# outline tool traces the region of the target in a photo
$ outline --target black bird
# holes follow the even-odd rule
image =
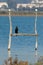
[[[18,27],[16,26],[15,31],[16,35],[18,32]]]

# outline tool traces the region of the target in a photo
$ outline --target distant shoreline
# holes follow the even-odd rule
[[[10,12],[11,14],[11,16],[36,16],[36,13],[34,12]],[[7,12],[0,12],[0,16],[9,16],[9,13]],[[43,12],[39,12],[38,11],[37,16],[43,16]]]

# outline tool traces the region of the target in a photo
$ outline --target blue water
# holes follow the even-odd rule
[[[28,36],[30,37],[26,36],[14,36],[16,37],[12,37],[11,50],[11,55],[14,59],[16,54],[19,60],[27,61],[25,60],[28,60],[28,62],[35,62],[35,58],[36,60],[35,55],[35,49],[34,51],[35,47],[35,41],[36,37],[34,36],[35,37],[30,36],[32,37]],[[9,19],[6,15],[6,17],[4,16],[0,16],[0,65],[3,64],[6,59],[8,59],[8,45],[9,35],[9,31],[10,27],[9,29],[10,25],[9,23]],[[26,33],[34,33],[34,27],[35,17],[29,16],[31,17],[26,16],[28,17],[24,16],[21,16],[17,17],[19,16],[15,16],[13,17],[12,15],[12,24],[13,28],[12,26],[13,30],[12,30],[14,34],[15,30],[15,27],[18,26],[19,30],[19,32]],[[38,17],[37,24],[38,40],[38,56],[43,56],[43,17]]]

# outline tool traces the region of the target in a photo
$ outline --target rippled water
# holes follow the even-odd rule
[[[14,36],[16,37],[12,37],[11,50],[11,55],[14,59],[16,54],[19,60],[28,60],[28,62],[34,62],[35,60],[35,49],[34,51],[35,45],[35,41],[36,37],[32,37],[28,36],[30,37],[26,36]],[[0,65],[4,63],[4,60],[8,58],[8,46],[9,34],[9,30],[10,24],[9,23],[9,19],[6,15],[6,17],[4,16],[0,16]],[[35,17],[30,16],[32,17],[30,17],[26,16],[28,17],[24,16],[21,16],[17,17],[19,16],[15,16],[13,17],[12,15],[12,22],[13,30],[13,34],[15,31],[15,27],[18,26],[19,30],[19,32],[32,33],[34,33],[34,25]],[[42,53],[43,49],[43,17],[38,17],[37,24],[38,40],[38,56],[43,56],[43,51]]]

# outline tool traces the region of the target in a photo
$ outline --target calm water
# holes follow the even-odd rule
[[[20,36],[14,36],[16,37],[12,37],[11,51],[11,55],[14,59],[16,54],[19,60],[28,60],[28,62],[35,62],[35,50],[34,52],[35,45],[35,41],[36,37]],[[4,60],[8,58],[8,47],[9,33],[9,18],[7,17],[1,17],[0,15],[0,65],[4,63]],[[14,18],[12,15],[12,22],[13,30],[13,34],[15,31],[15,27],[18,26],[19,30],[19,32],[32,33],[34,33],[34,25],[35,17],[24,17],[26,16],[22,17],[19,17],[15,16]],[[38,17],[37,24],[37,31],[39,36],[38,37],[38,56],[43,56],[43,17]]]

